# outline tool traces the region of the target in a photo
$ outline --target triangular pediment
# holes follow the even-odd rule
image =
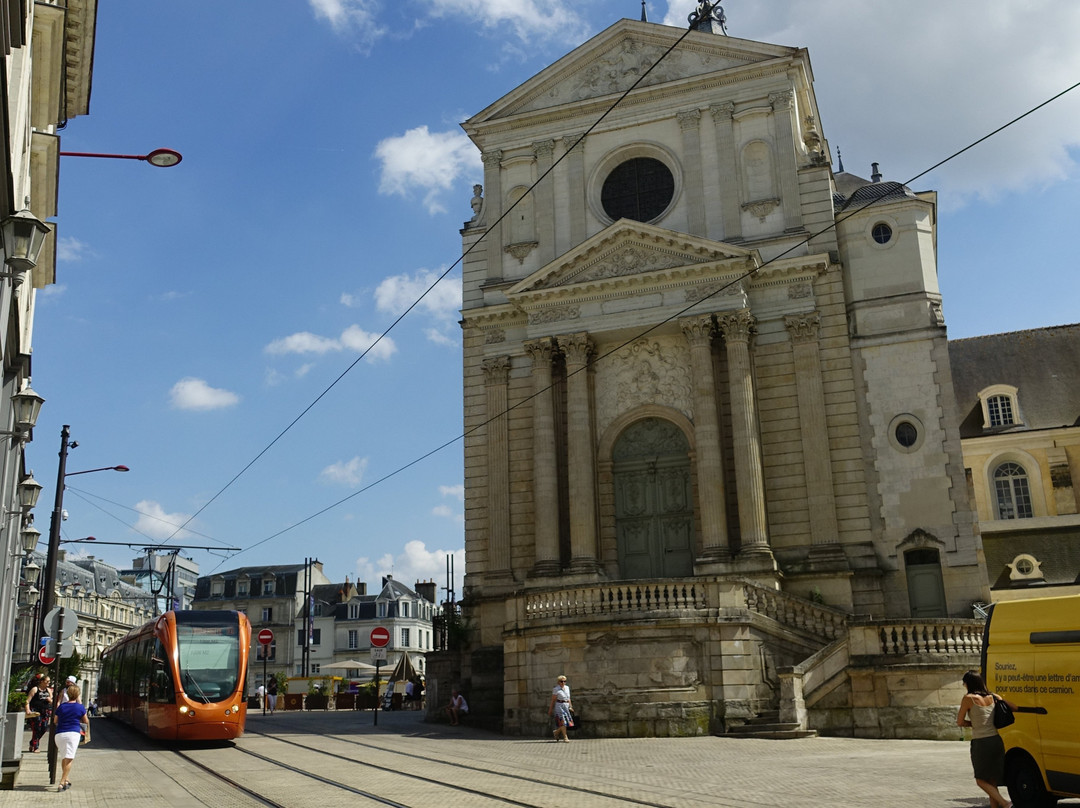
[[[798,49],[694,31],[674,50],[667,52],[685,31],[679,28],[631,20],[621,20],[565,56],[466,122],[466,129],[488,121],[625,92],[639,77],[645,76],[637,88],[645,88],[790,57],[797,53]]]
[[[510,299],[567,287],[624,283],[628,278],[646,276],[667,271],[686,269],[692,274],[695,267],[715,269],[721,267],[744,271],[761,263],[755,251],[626,219],[621,219],[516,284],[506,293]]]

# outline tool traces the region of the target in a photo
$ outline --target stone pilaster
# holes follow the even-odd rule
[[[721,207],[723,231],[722,240],[729,242],[741,240],[741,216],[739,192],[740,187],[735,148],[733,117],[735,106],[732,101],[711,105],[709,109],[713,118],[721,188]]]
[[[488,252],[487,280],[499,280],[502,276],[502,251],[504,246],[503,227],[499,220],[503,213],[504,200],[502,188],[502,161],[503,153],[500,149],[483,153],[485,200],[483,214],[488,230],[487,240],[491,248]]]
[[[818,335],[820,316],[816,313],[785,316],[785,324],[791,336],[808,503],[810,522],[811,544],[820,551],[827,546],[842,558],[843,554],[838,545],[838,527],[826,412],[826,404],[823,386]]]
[[[546,140],[532,144],[536,162],[538,184],[533,192],[536,198],[535,211],[539,261],[543,266],[555,258],[555,212],[554,177],[550,174],[544,178],[545,173],[550,171],[553,164],[554,140]]]
[[[597,546],[595,444],[593,437],[591,402],[589,391],[589,362],[593,349],[592,340],[586,332],[558,337],[559,346],[565,356],[567,379],[567,436],[570,503],[571,570],[575,572],[593,572],[597,570]]]
[[[701,111],[697,109],[679,112],[677,116],[682,135],[684,155],[683,160],[689,170],[684,173],[684,186],[687,196],[687,212],[689,233],[704,237],[706,234],[703,176],[701,169],[701,146],[700,127]]]
[[[568,194],[571,229],[571,246],[576,246],[585,240],[587,233],[585,174],[585,165],[584,156],[585,144],[581,133],[562,136],[562,140],[569,154],[566,160],[569,187]]]
[[[711,314],[682,319],[678,322],[690,347],[692,374],[698,505],[702,528],[703,553],[699,561],[705,562],[725,560],[730,557],[727,527],[723,461],[715,382],[713,370],[712,343],[714,328]]]
[[[555,348],[553,340],[549,337],[524,343],[523,347],[532,359],[533,399],[533,462],[534,534],[535,556],[533,576],[557,575],[560,569],[558,518],[559,509],[555,425],[552,392],[552,360]]]
[[[510,512],[507,384],[509,379],[510,361],[509,356],[500,356],[483,360],[486,399],[487,465],[488,489],[487,507],[488,515],[488,562],[486,572],[490,575],[508,575],[511,569],[510,546]]]
[[[750,351],[750,344],[756,320],[748,310],[741,310],[718,318],[718,325],[723,334],[726,347],[729,373],[730,405],[733,433],[733,446],[742,554],[772,555],[768,539],[763,470]]]
[[[798,184],[798,167],[796,159],[793,120],[793,95],[791,91],[770,93],[769,100],[774,112],[778,168],[781,179],[781,195],[784,214],[785,230],[800,230],[803,226]]]

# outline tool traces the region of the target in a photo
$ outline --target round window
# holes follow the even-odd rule
[[[1014,563],[1015,570],[1022,575],[1031,575],[1036,568],[1030,558],[1023,556],[1019,556]]]
[[[636,157],[619,164],[604,181],[601,193],[601,203],[605,213],[613,220],[624,218],[644,222],[653,221],[665,211],[674,197],[675,185],[674,177],[668,167],[661,161],[650,157]]]
[[[918,436],[918,431],[914,425],[907,421],[903,421],[895,427],[895,436],[897,443],[906,448],[911,448],[917,442]]]
[[[891,240],[893,233],[892,229],[888,224],[881,222],[873,226],[871,234],[875,242],[882,245],[886,244]]]

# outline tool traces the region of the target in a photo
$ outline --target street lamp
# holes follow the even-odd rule
[[[0,221],[0,232],[2,232],[5,264],[10,268],[10,272],[0,273],[4,277],[12,277],[17,284],[23,271],[33,269],[37,262],[46,237],[51,231],[48,225],[38,219],[26,208]]]
[[[109,158],[114,159],[131,159],[145,161],[157,167],[171,167],[176,165],[183,159],[180,153],[172,149],[160,148],[152,151],[145,155],[130,155],[99,153],[67,152],[59,152],[60,156],[75,157]]]
[[[120,465],[67,473],[66,468],[68,450],[78,444],[69,441],[70,425],[63,425],[61,432],[61,441],[54,509],[51,518],[47,559],[45,569],[45,577],[42,589],[40,636],[46,636],[44,620],[52,609],[55,597],[56,568],[60,542],[60,528],[62,520],[63,506],[64,480],[68,476],[107,470],[126,472],[130,469],[126,466]]]

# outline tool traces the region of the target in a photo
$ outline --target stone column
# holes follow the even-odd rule
[[[592,340],[586,332],[558,337],[559,346],[565,356],[567,379],[567,422],[568,476],[570,495],[571,570],[575,572],[594,572],[598,570],[597,561],[596,489],[595,457],[589,389],[589,360],[593,350]]]
[[[799,230],[803,227],[799,190],[797,165],[792,117],[793,98],[791,90],[770,94],[769,99],[773,109],[776,131],[776,143],[779,175],[781,180],[781,194],[786,230]]]
[[[533,192],[535,194],[536,238],[538,242],[538,254],[541,264],[546,264],[555,258],[555,219],[554,196],[554,179],[553,172],[542,180],[539,179],[553,167],[554,140],[546,140],[532,144],[536,162],[538,184]]]
[[[785,316],[784,320],[792,341],[793,357],[810,521],[811,545],[816,546],[838,543],[838,528],[828,432],[818,336],[820,316],[816,313]]]
[[[768,538],[760,438],[757,420],[754,384],[749,347],[756,320],[748,309],[717,318],[725,340],[729,372],[730,404],[733,432],[733,446],[739,517],[743,554],[771,554]]]
[[[679,112],[677,116],[682,135],[684,155],[682,163],[690,169],[684,173],[684,182],[687,196],[688,233],[704,237],[707,235],[705,220],[704,189],[701,167],[700,109]]]
[[[702,528],[703,550],[702,561],[726,560],[729,556],[723,461],[715,382],[713,370],[712,341],[714,330],[711,314],[681,319],[679,323],[690,347],[692,374],[698,505]]]
[[[535,558],[533,574],[537,576],[556,575],[560,571],[558,485],[552,385],[552,360],[555,342],[549,337],[525,343],[523,347],[532,359],[533,399],[533,512]]]
[[[502,222],[495,224],[503,214],[503,195],[501,179],[501,162],[504,153],[500,150],[483,153],[485,198],[484,203],[484,223],[487,227],[488,250],[487,280],[500,280],[503,274],[502,261],[504,243]]]
[[[507,387],[511,360],[508,356],[499,356],[483,360],[486,400],[486,438],[487,460],[488,562],[486,573],[508,575],[511,569],[510,542],[509,448],[508,443]]]
[[[741,241],[741,228],[740,187],[735,148],[733,114],[735,106],[733,102],[726,102],[710,106],[710,112],[713,118],[721,187],[721,208],[724,242]]]
[[[570,155],[566,159],[569,186],[568,191],[571,237],[571,247],[576,246],[585,240],[587,232],[584,149],[585,145],[581,133],[563,136],[562,140]]]

